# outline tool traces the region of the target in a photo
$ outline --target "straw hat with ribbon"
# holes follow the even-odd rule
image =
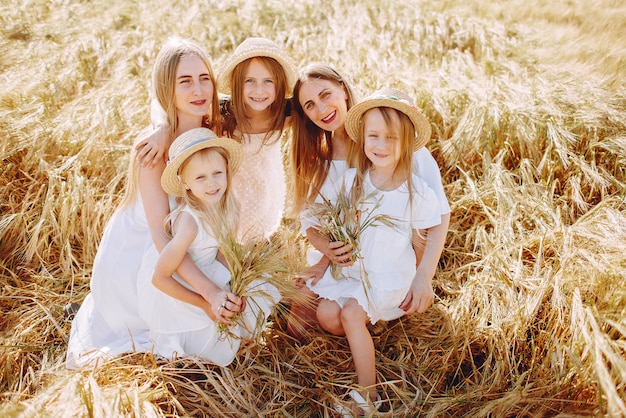
[[[161,178],[161,185],[164,191],[171,195],[179,197],[183,195],[183,188],[179,178],[179,169],[184,161],[196,152],[203,149],[219,147],[225,149],[229,156],[229,170],[233,173],[237,170],[242,160],[243,154],[242,145],[232,139],[224,137],[219,137],[212,131],[206,128],[196,128],[185,132],[177,137],[173,142],[169,149],[169,160]]]
[[[351,107],[346,115],[345,128],[349,136],[356,141],[359,135],[362,131],[363,122],[362,117],[364,113],[373,108],[382,107],[387,107],[395,109],[403,113],[408,116],[414,126],[416,134],[414,142],[414,151],[420,149],[430,140],[431,132],[431,127],[428,120],[414,104],[413,100],[406,94],[398,90],[388,88],[384,88],[375,92],[359,103]]]
[[[226,94],[231,94],[231,79],[234,68],[239,64],[248,59],[256,57],[269,57],[275,59],[281,66],[284,70],[287,82],[286,94],[290,96],[296,81],[296,73],[295,66],[291,58],[287,55],[285,51],[274,42],[268,39],[255,37],[250,37],[245,40],[237,47],[232,55],[227,59],[218,75],[218,84],[220,91]]]

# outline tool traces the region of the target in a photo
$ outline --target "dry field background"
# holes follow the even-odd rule
[[[435,280],[437,302],[426,314],[413,316],[375,329],[379,376],[391,400],[387,416],[511,417],[516,416],[626,416],[626,365],[626,7],[622,0],[513,0],[497,2],[474,0],[412,1],[301,0],[285,6],[283,1],[202,1],[0,0],[0,285],[0,415],[13,417],[52,416],[329,416],[332,403],[346,392],[353,379],[346,340],[317,332],[301,343],[283,333],[284,319],[277,316],[263,344],[244,351],[228,369],[187,361],[159,364],[149,355],[130,355],[82,372],[66,372],[63,363],[70,324],[63,316],[64,304],[82,301],[88,290],[91,264],[106,221],[121,198],[131,142],[148,121],[149,81],[155,54],[169,35],[189,36],[204,45],[217,67],[246,36],[266,36],[284,45],[300,66],[311,61],[330,62],[350,78],[362,96],[385,83],[413,93],[434,127],[430,149],[438,161],[453,212],[449,235]]]

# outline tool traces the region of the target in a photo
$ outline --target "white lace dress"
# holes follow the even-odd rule
[[[275,287],[261,281],[253,284],[266,292],[271,297],[255,297],[253,301],[248,301],[243,316],[246,326],[237,325],[231,326],[231,332],[236,337],[228,337],[218,329],[218,324],[209,318],[202,309],[172,297],[154,287],[152,283],[152,275],[158,256],[156,249],[153,245],[144,257],[137,282],[137,292],[142,296],[139,300],[139,313],[150,328],[149,334],[154,353],[170,359],[178,357],[195,357],[224,367],[232,362],[240,346],[240,337],[247,338],[257,325],[257,317],[268,318],[272,308],[280,299],[280,295]],[[188,208],[182,209],[191,215],[198,225],[198,233],[187,253],[204,274],[214,283],[222,289],[229,289],[230,273],[216,258],[218,249],[217,242],[211,233],[205,230],[195,214]],[[193,290],[181,277],[173,275],[183,286]]]
[[[263,145],[264,134],[244,134],[243,148],[244,156],[240,167],[233,177],[233,190],[241,206],[238,237],[242,239],[244,237],[263,236],[268,237],[274,233],[280,225],[284,210],[286,195],[286,186],[285,171],[281,147],[283,140],[280,132],[276,131],[267,141],[267,145]],[[236,131],[237,136],[242,135]]]
[[[371,182],[367,172],[363,185],[364,195],[374,193],[376,197],[362,204],[359,209],[363,211],[369,210],[374,215],[385,214],[395,219],[395,227],[379,224],[369,227],[362,232],[360,240],[360,253],[362,260],[349,267],[339,268],[341,280],[334,279],[329,268],[320,280],[313,286],[310,279],[307,284],[319,297],[337,301],[342,308],[349,299],[354,297],[367,313],[372,324],[380,320],[391,320],[404,315],[404,311],[398,307],[408,292],[416,271],[416,260],[411,241],[413,229],[424,229],[437,225],[441,222],[441,212],[436,194],[422,179],[413,174],[413,202],[409,205],[407,182],[393,191],[379,191]],[[356,169],[349,169],[333,186],[326,197],[333,202],[342,187],[349,190],[356,175]],[[380,199],[380,206],[374,208],[377,199]],[[315,220],[308,219],[314,225]]]

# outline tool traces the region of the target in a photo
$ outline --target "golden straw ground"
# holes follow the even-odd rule
[[[447,241],[435,280],[437,302],[426,314],[412,316],[372,330],[378,350],[377,369],[388,399],[386,416],[626,416],[626,156],[626,7],[618,1],[490,2],[475,0],[436,2],[307,0],[287,6],[281,1],[254,2],[221,0],[168,5],[152,0],[141,2],[65,2],[0,0],[0,154],[2,158],[0,189],[0,363],[2,367],[0,416],[24,416],[329,416],[331,407],[354,381],[347,342],[316,329],[301,342],[285,334],[285,317],[277,315],[262,338],[264,345],[244,348],[232,366],[221,368],[189,360],[161,363],[148,354],[125,355],[94,369],[69,373],[63,365],[69,326],[62,309],[69,302],[81,302],[87,293],[91,266],[104,226],[121,198],[132,140],[149,121],[149,79],[156,52],[170,34],[194,38],[207,49],[217,69],[246,36],[264,36],[284,45],[299,66],[314,60],[332,63],[353,82],[362,96],[387,83],[410,93],[432,123],[433,135],[428,147],[439,163],[453,213]],[[286,219],[283,233],[296,243],[297,223]]]

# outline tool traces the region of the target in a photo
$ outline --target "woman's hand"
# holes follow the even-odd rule
[[[328,257],[322,255],[321,259],[315,264],[306,269],[297,279],[296,277],[295,286],[296,288],[301,289],[305,286],[307,280],[312,278],[313,280],[311,284],[315,285],[323,276],[330,263]]]
[[[416,275],[406,296],[402,303],[398,307],[405,311],[406,316],[410,315],[416,312],[421,313],[425,312],[433,303],[435,294],[430,279],[417,275]]]

